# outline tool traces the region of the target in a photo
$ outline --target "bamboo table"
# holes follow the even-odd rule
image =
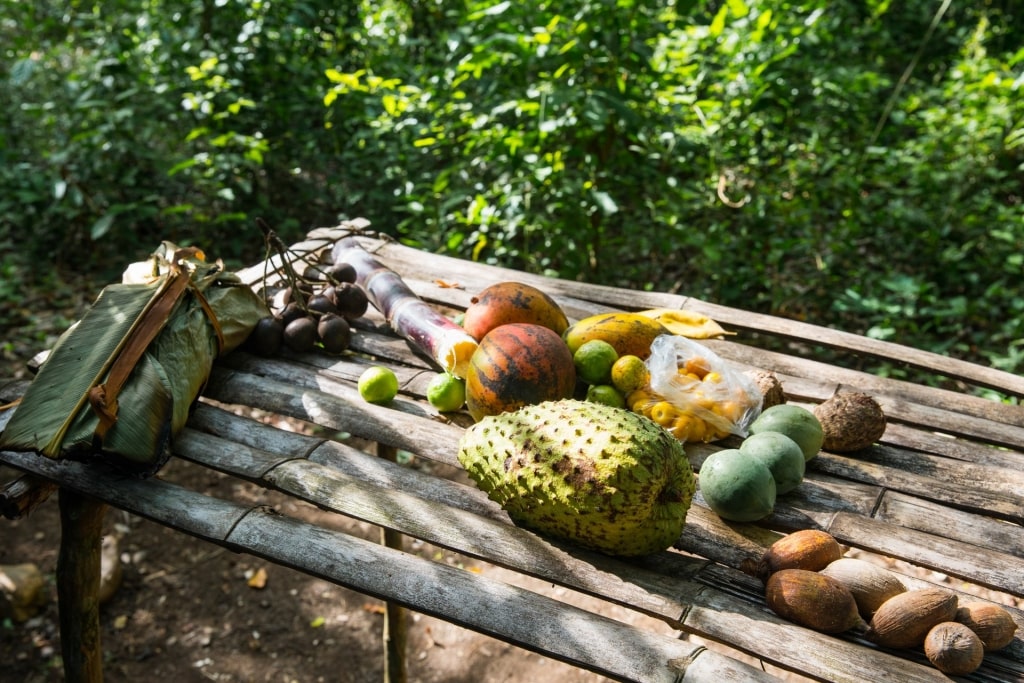
[[[375,544],[243,501],[211,497],[165,481],[122,477],[95,466],[52,461],[34,454],[1,452],[0,461],[60,487],[63,537],[58,574],[62,637],[69,680],[100,680],[97,610],[98,523],[110,505],[239,552],[247,553],[468,628],[617,680],[642,682],[772,680],[750,657],[811,679],[830,681],[948,681],[915,650],[884,650],[853,636],[826,636],[784,621],[765,608],[762,585],[739,568],[784,533],[803,528],[825,529],[846,546],[904,561],[1013,598],[1024,598],[1024,412],[1024,378],[886,342],[665,293],[639,292],[553,279],[430,254],[365,235],[358,239],[384,264],[397,271],[418,295],[450,314],[466,308],[473,294],[496,281],[515,280],[536,285],[554,297],[572,319],[607,310],[684,308],[708,314],[736,336],[706,343],[738,366],[775,371],[791,402],[811,406],[842,390],[871,393],[884,408],[890,423],[880,443],[855,456],[823,453],[810,462],[804,484],[778,500],[774,514],[755,524],[724,523],[697,497],[676,548],[639,560],[616,559],[552,542],[511,524],[504,512],[473,487],[393,462],[396,449],[457,468],[456,451],[469,416],[442,417],[425,401],[425,386],[437,369],[398,338],[372,308],[354,334],[350,354],[290,353],[267,359],[236,352],[219,361],[186,429],[175,441],[173,455],[382,528],[391,543]],[[393,549],[395,536],[408,536],[651,616],[720,648],[640,629],[537,593]],[[827,348],[871,361],[893,362],[1017,397],[1009,404],[839,367],[815,358],[813,348]],[[283,431],[243,416],[231,406],[268,411],[376,442],[382,458],[331,439]],[[983,666],[965,681],[1024,681],[1024,612],[1009,606],[1021,629],[1009,647],[986,655]],[[370,363],[387,363],[400,378],[401,395],[386,407],[360,400],[355,380]],[[292,250],[314,253],[349,232],[341,227],[314,231]],[[759,350],[750,340],[766,335],[800,342],[804,355]],[[727,441],[685,449],[697,469],[709,453],[732,444]],[[0,385],[0,403],[21,395],[25,382]],[[252,285],[264,277],[265,263],[240,273]],[[910,571],[903,577],[909,588],[929,585]],[[20,514],[19,500],[4,500],[5,514]],[[395,656],[391,678],[401,680],[401,657]],[[391,634],[399,656],[403,635]]]

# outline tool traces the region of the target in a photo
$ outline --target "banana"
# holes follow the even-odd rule
[[[735,333],[724,330],[718,323],[704,315],[684,309],[673,309],[659,308],[639,312],[638,314],[654,319],[663,325],[670,332],[685,337],[695,339],[703,339],[716,338]]]
[[[611,312],[587,317],[571,325],[563,334],[563,338],[573,353],[584,343],[593,339],[601,339],[611,344],[620,355],[635,355],[643,359],[649,357],[651,344],[657,336],[670,333],[668,329],[659,321],[651,317],[635,313]]]

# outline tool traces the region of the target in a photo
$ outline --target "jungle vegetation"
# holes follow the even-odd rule
[[[0,0],[0,328],[26,324],[8,305],[64,269],[88,270],[102,281],[165,240],[198,245],[234,264],[261,257],[264,244],[254,221],[261,217],[288,240],[344,217],[366,216],[375,228],[419,248],[566,278],[676,292],[721,304],[804,320],[1021,372],[1024,357],[1024,7],[1010,0],[711,1],[657,0],[394,0],[331,2],[323,0]]]

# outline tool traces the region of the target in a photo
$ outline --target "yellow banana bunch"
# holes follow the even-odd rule
[[[705,315],[684,309],[675,309],[659,308],[642,311],[637,314],[653,319],[658,322],[671,333],[694,339],[704,339],[720,337],[729,334],[735,334],[725,330],[716,322]]]

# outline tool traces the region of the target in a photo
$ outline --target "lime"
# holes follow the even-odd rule
[[[610,382],[610,375],[612,366],[618,359],[618,354],[613,345],[603,340],[592,339],[579,346],[573,356],[578,378],[588,384],[606,384]]]
[[[587,401],[598,403],[621,408],[625,408],[625,400],[623,396],[615,387],[610,385],[601,384],[599,385],[591,385],[588,389],[586,396]]]
[[[437,373],[429,383],[426,391],[427,399],[432,406],[441,412],[456,411],[460,410],[465,402],[465,381],[448,372]]]
[[[636,355],[628,354],[619,357],[611,367],[610,376],[612,385],[621,392],[626,394],[646,386],[648,379],[648,370],[643,360]]]
[[[398,379],[392,370],[383,366],[372,366],[363,372],[358,381],[358,390],[362,398],[370,403],[381,404],[389,402],[398,394]]]

